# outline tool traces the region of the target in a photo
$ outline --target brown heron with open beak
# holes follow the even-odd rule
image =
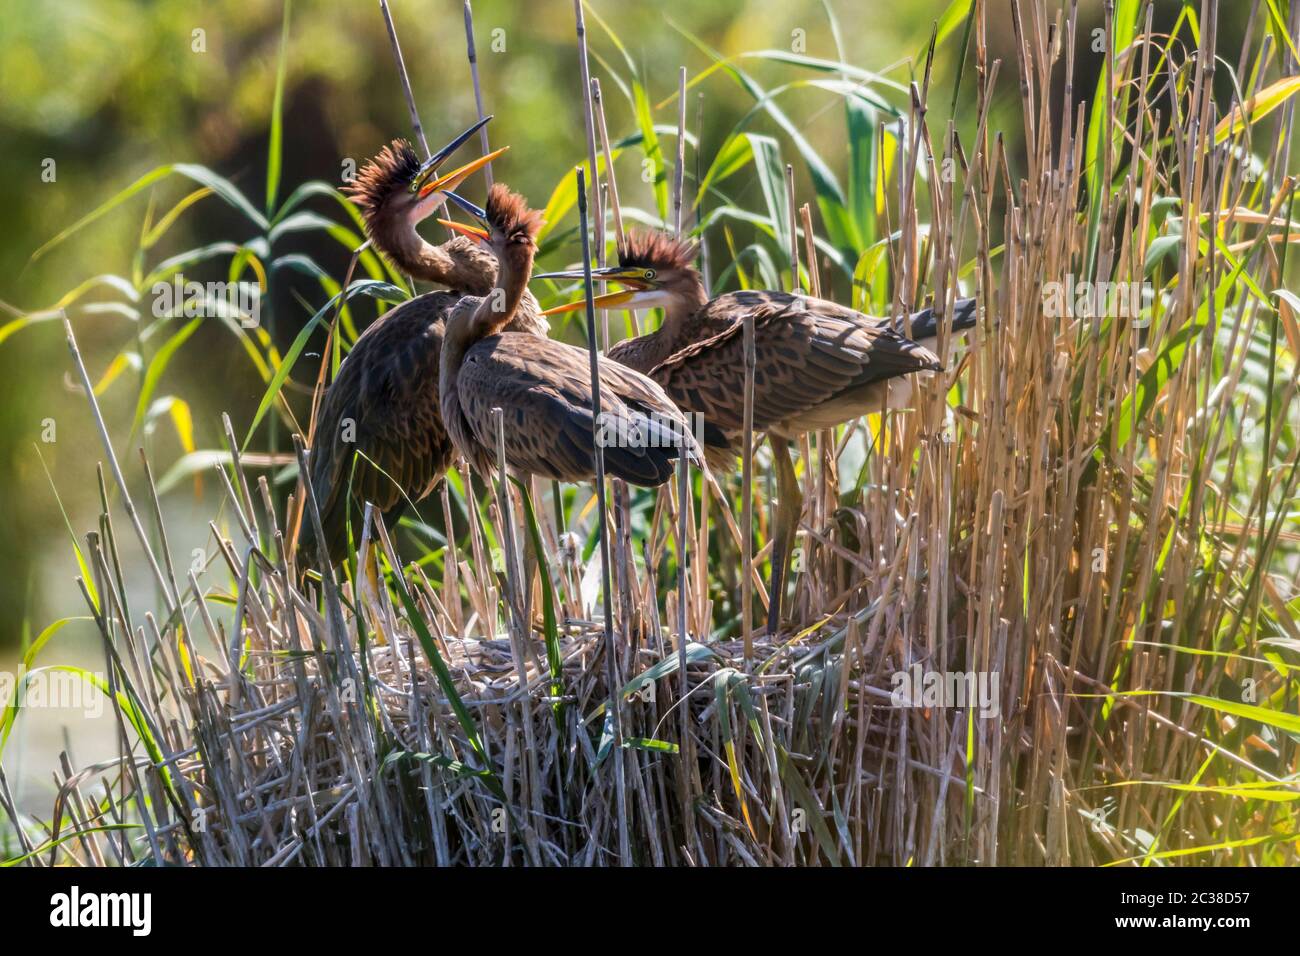
[[[505,150],[498,150],[443,175],[437,174],[444,161],[490,118],[469,128],[423,163],[408,142],[396,139],[363,167],[348,192],[361,211],[368,236],[381,253],[414,278],[444,285],[450,290],[427,293],[407,301],[373,322],[358,338],[322,399],[310,453],[310,478],[320,513],[328,557],[336,564],[347,550],[349,523],[358,537],[363,502],[373,503],[391,526],[407,503],[423,499],[438,483],[453,459],[453,449],[439,410],[438,379],[445,321],[453,306],[467,295],[485,296],[493,287],[497,272],[497,259],[475,240],[459,235],[437,246],[421,238],[415,227],[445,205],[447,192]],[[524,294],[507,326],[519,332],[545,336],[548,326],[531,294]],[[302,566],[315,566],[318,562],[313,523],[304,517],[298,549]]]
[[[694,458],[697,448],[686,419],[654,381],[633,370],[605,359],[599,360],[600,407],[593,400],[589,352],[560,342],[512,330],[511,322],[527,292],[542,216],[500,183],[492,187],[485,211],[453,194],[449,196],[479,220],[479,227],[445,223],[482,243],[500,261],[496,286],[486,297],[462,299],[449,316],[441,357],[440,392],[444,419],[455,447],[485,476],[495,475],[497,437],[492,409],[502,408],[506,464],[515,471],[570,482],[587,481],[595,476],[595,441],[601,442],[607,474],[644,487],[666,482],[683,450]],[[593,437],[593,422],[600,427]]]
[[[912,316],[913,339],[889,324],[823,299],[775,291],[739,291],[709,299],[694,262],[696,246],[660,233],[632,233],[619,250],[619,265],[593,271],[593,278],[620,283],[627,288],[595,297],[597,309],[664,307],[664,320],[656,331],[620,342],[608,350],[608,357],[652,377],[682,410],[703,416],[706,454],[714,467],[732,466],[743,442],[744,380],[743,327],[747,314],[754,317],[755,349],[753,420],[755,432],[765,432],[773,445],[778,491],[769,598],[768,632],[774,634],[779,624],[788,555],[797,526],[802,500],[787,445],[805,432],[831,428],[870,412],[907,405],[911,389],[903,375],[942,368],[937,356],[920,342],[937,336],[939,318],[929,309]],[[972,327],[976,320],[975,299],[958,300],[949,328],[956,331]],[[582,278],[582,271],[566,271],[536,276],[555,279]],[[584,307],[581,300],[546,310],[547,315]]]

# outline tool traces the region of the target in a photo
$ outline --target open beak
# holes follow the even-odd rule
[[[489,241],[489,224],[485,210],[460,196],[454,192],[446,190],[446,197],[454,202],[476,219],[480,224],[479,228],[444,219],[437,220],[442,224],[455,231],[483,242]]]
[[[437,222],[446,227],[456,232],[470,237],[481,242],[486,242],[489,237],[488,232],[484,229],[467,225],[456,221],[439,218]]]
[[[649,283],[644,276],[644,269],[619,266],[612,266],[604,268],[591,269],[591,274],[594,281],[615,281],[643,289],[649,287]],[[583,269],[568,270],[534,275],[533,279],[565,279],[581,281],[585,274]]]
[[[599,295],[593,297],[593,308],[598,309],[613,309],[627,307],[633,307],[637,298],[645,290],[623,290]],[[585,297],[555,306],[543,311],[541,315],[551,315],[574,311],[585,308],[586,302]]]
[[[418,194],[422,200],[435,191],[454,189],[475,172],[506,152],[510,146],[506,146],[495,150],[484,156],[465,164],[445,175],[434,179],[419,187]]]
[[[593,281],[615,281],[630,287],[626,289],[594,296],[593,304],[596,309],[612,309],[626,307],[633,307],[639,296],[653,289],[652,284],[644,278],[644,269],[612,266],[607,268],[590,270]],[[578,269],[534,275],[534,279],[552,279],[583,280],[585,271]],[[558,314],[585,308],[585,297],[544,310],[541,315]]]
[[[473,124],[422,164],[415,177],[414,183],[420,198],[424,198],[435,190],[447,188],[452,188],[479,168],[501,154],[502,150],[497,150],[442,177],[435,177],[434,174],[451,155],[493,118],[491,114]]]

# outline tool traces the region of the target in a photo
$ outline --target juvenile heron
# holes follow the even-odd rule
[[[485,211],[453,194],[449,195],[479,220],[481,228],[446,223],[483,243],[500,262],[493,292],[479,299],[467,297],[454,307],[448,320],[441,358],[440,392],[444,420],[454,445],[485,476],[496,474],[497,428],[491,411],[502,409],[506,463],[513,470],[572,483],[595,477],[595,441],[603,448],[606,473],[636,485],[655,486],[668,480],[683,449],[693,456],[696,446],[685,417],[654,381],[627,367],[605,359],[599,360],[600,405],[597,409],[592,390],[589,352],[573,346],[511,329],[511,323],[527,292],[542,217],[500,182],[492,187]]]
[[[450,287],[410,299],[373,322],[358,338],[323,397],[310,454],[310,480],[318,504],[329,559],[336,563],[347,550],[349,521],[355,529],[363,502],[371,502],[392,526],[408,501],[418,501],[432,491],[453,460],[453,450],[439,409],[438,376],[446,317],[465,295],[484,295],[492,289],[498,269],[495,257],[475,241],[460,234],[437,246],[422,239],[415,226],[445,205],[446,192],[505,150],[498,150],[440,177],[435,174],[446,159],[490,118],[473,126],[423,163],[407,141],[395,140],[362,168],[348,192],[361,211],[368,237],[380,252],[413,278]],[[513,330],[543,337],[549,328],[531,294],[523,294],[507,325]],[[313,524],[304,518],[298,550],[302,566],[318,563]]]
[[[835,427],[871,411],[906,405],[910,397],[909,373],[942,369],[938,357],[922,343],[936,341],[939,319],[930,308],[912,316],[912,339],[885,320],[875,319],[825,299],[774,291],[738,291],[710,299],[694,263],[696,246],[659,232],[631,233],[619,251],[619,265],[592,271],[596,279],[619,282],[627,288],[595,297],[596,308],[664,308],[664,319],[658,330],[620,342],[609,349],[607,357],[649,375],[682,410],[701,415],[706,427],[706,454],[715,468],[732,466],[742,447],[745,382],[744,319],[753,315],[755,351],[753,425],[756,432],[766,432],[773,448],[778,487],[769,594],[769,634],[779,626],[787,560],[803,502],[787,447],[803,433]],[[956,332],[976,325],[975,299],[958,300],[949,327]],[[542,274],[536,278],[581,278],[580,270]],[[582,300],[546,310],[547,315],[583,307]]]

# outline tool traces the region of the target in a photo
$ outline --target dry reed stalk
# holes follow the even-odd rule
[[[387,0],[379,0],[380,9],[384,19],[402,87],[413,129],[426,159],[432,155],[421,123],[392,17]]]
[[[591,190],[590,204],[594,213],[593,217],[595,233],[594,240],[599,256],[603,260],[605,245],[605,220],[597,158],[591,79],[589,67],[586,26],[582,6],[583,0],[574,0],[574,11],[582,108]],[[610,344],[609,337],[608,320],[607,316],[602,320],[603,333],[601,339],[602,347],[607,350]]]
[[[614,641],[611,572],[611,548],[609,539],[603,450],[599,438],[597,416],[592,417],[592,446],[594,450],[597,521],[600,529],[601,587],[605,640],[604,648],[608,688],[619,687],[617,664],[619,653]],[[577,187],[579,220],[581,229],[588,349],[590,364],[590,380],[593,408],[602,408],[595,323],[594,295],[589,244],[585,176],[580,166],[575,172]],[[607,704],[613,742],[619,858],[625,864],[631,861],[627,818],[626,778],[624,772],[623,744],[620,719],[621,695],[614,692]],[[580,34],[582,34],[580,0],[576,0]],[[589,145],[594,156],[594,139]],[[582,57],[585,63],[585,44]]]
[[[682,233],[682,212],[684,185],[686,129],[686,67],[682,65],[679,69],[677,142],[677,151],[674,174],[672,201],[674,216],[674,234],[679,238]]]
[[[480,122],[485,116],[482,92],[480,85],[471,0],[464,1],[463,13],[467,51],[467,58],[470,68],[472,86],[474,91],[477,118]],[[479,131],[481,151],[484,156],[491,152],[487,127],[485,124]],[[490,189],[494,181],[491,162],[488,162],[483,169],[487,187]]]
[[[751,314],[744,317],[744,361],[745,369],[744,384],[742,466],[742,496],[743,508],[741,525],[744,529],[742,549],[742,631],[746,665],[752,660],[754,651],[752,615],[753,609],[753,576],[755,560],[753,552],[753,464],[754,442],[754,377],[756,360],[754,320]]]

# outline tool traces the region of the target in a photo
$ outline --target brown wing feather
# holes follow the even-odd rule
[[[594,476],[592,430],[593,412],[588,353],[572,346],[531,335],[509,332],[477,342],[466,354],[457,379],[461,409],[478,446],[471,455],[480,469],[493,467],[496,439],[492,408],[504,409],[506,457],[511,468],[559,480],[580,482]],[[684,433],[687,424],[680,412],[653,381],[616,363],[601,360],[601,413],[646,429],[647,435],[664,423]],[[615,441],[605,445],[606,472],[638,485],[658,485],[671,476],[678,450],[664,442]]]
[[[790,427],[800,416],[848,398],[872,384],[911,372],[940,368],[935,355],[890,328],[874,323],[866,316],[825,300],[774,292],[739,292],[722,296],[710,302],[696,321],[710,328],[729,315],[730,322],[723,331],[699,339],[656,367],[650,375],[681,408],[703,414],[706,423],[731,434],[743,428],[744,354],[743,341],[744,315],[753,314],[755,323],[755,355],[754,426],[759,432]]]
[[[337,561],[346,547],[348,512],[346,500],[350,481],[352,495],[354,534],[359,534],[360,505],[367,500],[384,512],[400,508],[407,498],[416,502],[435,486],[450,462],[453,450],[439,413],[437,382],[445,316],[461,295],[436,291],[406,302],[366,329],[340,367],[322,402],[310,458],[311,476],[331,560]],[[299,549],[305,563],[316,562],[310,521],[305,521]]]

